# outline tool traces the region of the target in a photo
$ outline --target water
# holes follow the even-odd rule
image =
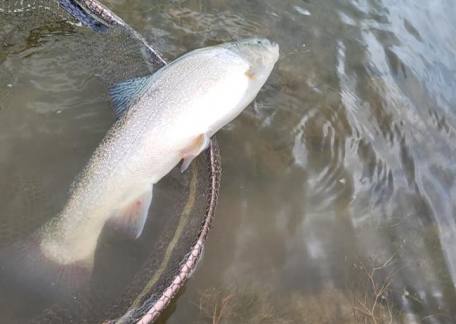
[[[104,2],[115,12],[143,34],[169,59],[191,49],[242,37],[257,35],[269,37],[281,45],[281,58],[270,80],[251,107],[218,135],[222,153],[224,171],[220,203],[203,261],[182,294],[160,321],[168,323],[450,323],[456,322],[456,253],[455,182],[456,70],[456,6],[452,0],[437,0],[420,3],[409,0],[396,1],[378,0],[312,1],[234,0],[180,1],[112,0]],[[88,156],[109,123],[106,119],[109,104],[89,83],[81,83],[71,98],[91,103],[86,109],[66,109],[68,128],[59,132]],[[7,138],[15,130],[28,130],[29,122],[19,115],[1,123],[9,126],[10,132],[2,132],[2,154],[14,154],[15,143]],[[58,164],[59,157],[65,150],[79,157],[78,150],[63,144],[53,166],[68,180],[77,172],[77,166]],[[75,141],[71,120],[84,118],[84,131]],[[57,131],[60,126],[49,117],[33,126]],[[36,164],[18,157],[13,161],[32,174]],[[56,86],[56,103],[68,97],[56,81]],[[52,109],[49,103],[29,107],[38,113]],[[4,87],[2,77],[2,88],[10,99],[19,93]],[[23,143],[27,143],[27,132],[21,131]],[[48,139],[52,144],[56,134],[50,133]]]
[[[144,62],[141,44],[121,30],[100,34],[62,22],[60,16],[47,18],[36,14],[33,21],[0,15],[0,101],[0,255],[0,322],[14,324],[33,319],[38,323],[86,322],[93,323],[122,316],[134,300],[140,304],[170,276],[170,268],[174,270],[178,262],[182,261],[200,230],[207,202],[208,177],[206,155],[202,155],[183,176],[176,167],[154,190],[154,209],[140,240],[132,240],[108,227],[104,230],[96,252],[93,274],[88,282],[81,282],[77,267],[54,268],[52,274],[50,264],[40,259],[33,233],[40,226],[60,212],[69,195],[71,185],[114,120],[107,92],[110,85],[117,81],[149,73],[150,66]]]

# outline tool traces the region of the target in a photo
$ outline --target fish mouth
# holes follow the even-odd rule
[[[270,53],[273,58],[274,63],[278,61],[279,55],[279,45],[277,42],[270,40],[267,38],[253,38],[252,41],[263,48],[266,49],[268,53]]]
[[[258,44],[264,48],[267,52],[267,56],[272,60],[272,64],[274,64],[278,61],[279,57],[279,48],[280,48],[278,43],[274,41],[272,41],[266,38],[262,38],[257,40],[257,44]]]
[[[267,47],[274,48],[274,49],[277,48],[278,50],[279,46],[278,43],[274,41],[270,40],[266,38],[262,38],[264,39],[261,39],[262,44]]]
[[[278,61],[280,54],[280,47],[278,43],[273,41],[270,41],[270,51],[272,52],[275,59],[274,58],[274,63]]]

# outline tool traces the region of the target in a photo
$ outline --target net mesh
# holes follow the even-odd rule
[[[139,242],[130,242],[120,239],[108,229],[104,231],[100,241],[109,243],[102,246],[103,253],[97,254],[93,282],[87,289],[80,291],[70,301],[54,302],[38,312],[20,319],[18,323],[64,323],[68,322],[87,323],[133,323],[138,321],[145,323],[155,320],[176,295],[197,265],[214,212],[221,173],[218,145],[213,141],[209,150],[192,163],[192,167],[183,175],[176,168],[154,188],[154,203],[148,223]],[[69,12],[62,1],[44,0],[26,0],[20,1],[0,0],[0,113],[14,104],[14,93],[5,90],[16,81],[17,68],[7,60],[11,56],[24,57],[46,42],[54,41],[51,47],[53,55],[48,67],[58,71],[81,71],[94,76],[105,91],[99,96],[106,97],[108,88],[118,81],[149,74],[162,66],[164,62],[160,55],[139,35],[115,15],[96,1],[67,1],[66,5],[77,6],[77,14]],[[59,210],[64,199],[54,193],[68,187],[74,177],[67,175],[55,176],[61,163],[44,159],[40,164],[48,164],[48,168],[34,169],[34,163],[26,164],[27,160],[35,158],[33,150],[19,163],[0,158],[0,177],[8,180],[0,182],[0,190],[9,200],[3,199],[0,209],[0,248],[7,247],[15,241],[29,235]],[[138,252],[132,266],[121,256],[123,250],[127,251],[133,244]],[[90,154],[86,152],[82,157],[74,156],[76,169],[81,167]],[[101,32],[86,22],[93,18],[108,29]],[[20,207],[23,212],[21,218],[13,217],[14,211]],[[56,156],[67,154],[63,149],[55,151]],[[45,184],[40,180],[48,178],[56,179]],[[81,12],[91,19],[78,19]],[[55,197],[54,201],[44,201],[44,197]],[[81,28],[77,22],[81,22],[89,28]],[[32,176],[38,172],[43,173],[39,178]],[[25,307],[33,308],[25,302]]]
[[[58,16],[63,17],[67,14],[61,9],[58,0],[50,0],[46,1],[40,0],[30,0],[26,1],[20,0],[2,0],[0,3],[0,13],[6,15],[25,16],[32,17],[34,16],[42,20],[43,13],[49,16]]]
[[[43,24],[43,22],[48,23],[54,21],[60,21],[65,20],[69,22],[76,23],[76,20],[74,19],[62,8],[57,0],[50,0],[46,1],[40,0],[0,0],[0,16],[3,24],[8,23],[17,26],[23,26],[24,24],[29,27],[32,26],[39,26]]]

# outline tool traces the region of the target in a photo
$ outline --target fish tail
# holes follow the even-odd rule
[[[67,298],[73,296],[89,284],[92,274],[92,264],[89,262],[75,262],[71,264],[61,265],[49,259],[44,255],[40,247],[38,239],[32,239],[24,242],[18,242],[11,246],[0,251],[0,286],[3,290],[2,294],[6,291],[10,290],[15,291],[20,291],[28,296],[32,295],[55,299]]]

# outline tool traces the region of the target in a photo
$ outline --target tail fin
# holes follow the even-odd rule
[[[88,285],[92,272],[92,264],[84,262],[78,262],[67,265],[60,265],[46,258],[42,252],[37,237],[23,242],[18,242],[11,246],[0,251],[0,285],[4,288],[20,291],[28,295],[45,296],[48,298],[57,299],[68,298],[72,296]]]

